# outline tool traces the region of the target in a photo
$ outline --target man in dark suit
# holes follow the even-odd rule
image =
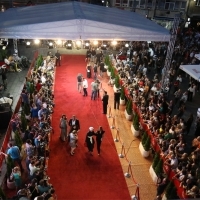
[[[117,109],[115,108],[119,109],[120,99],[120,97],[121,93],[119,89],[114,93],[114,109]]]
[[[79,121],[75,116],[74,114],[71,119],[69,121],[68,125],[70,126],[70,130],[69,133],[70,133],[74,130],[74,126],[77,132],[80,128],[80,124]]]
[[[57,51],[55,55],[56,60],[56,64],[55,64],[57,67],[58,63],[60,67],[61,63],[60,65],[61,57],[61,56],[58,50]]]
[[[103,114],[107,114],[107,108],[109,97],[106,91],[104,91],[104,95],[102,99],[103,105]]]

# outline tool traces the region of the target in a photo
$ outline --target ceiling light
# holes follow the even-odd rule
[[[36,39],[34,41],[35,44],[39,44],[40,42],[40,40]]]
[[[96,40],[94,41],[93,42],[93,43],[95,46],[98,45],[98,41]]]
[[[53,46],[53,42],[49,42],[49,46]]]
[[[129,44],[127,43],[126,42],[125,47],[129,47]]]
[[[81,46],[81,42],[82,41],[78,40],[76,41],[76,45],[80,47]]]
[[[58,40],[55,42],[59,45],[63,44],[62,43],[62,40]]]
[[[112,43],[113,46],[116,46],[117,45],[117,41],[115,40],[113,40]]]
[[[27,41],[26,44],[28,46],[30,46],[31,42],[29,41]]]

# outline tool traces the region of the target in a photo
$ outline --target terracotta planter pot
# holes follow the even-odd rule
[[[140,132],[135,130],[133,124],[131,124],[131,130],[134,136],[137,137],[139,136]]]
[[[139,148],[140,152],[143,157],[146,158],[149,156],[150,152],[149,151],[145,151],[143,146],[141,142],[140,141]]]
[[[129,115],[126,110],[125,108],[125,116],[127,120],[131,121],[133,116],[134,115]]]
[[[149,172],[152,179],[155,184],[157,183],[158,178],[152,166],[152,164],[149,169]]]
[[[120,97],[120,105],[125,105],[125,99],[122,100]]]

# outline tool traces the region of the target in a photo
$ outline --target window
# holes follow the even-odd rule
[[[196,0],[196,6],[200,6],[200,0]]]

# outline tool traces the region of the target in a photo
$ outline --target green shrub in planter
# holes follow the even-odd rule
[[[104,60],[105,65],[109,66],[110,62],[109,54],[108,56],[107,54]]]
[[[174,181],[170,181],[166,188],[165,194],[167,199],[178,199],[177,192],[177,190],[173,182]]]
[[[159,160],[155,168],[155,172],[157,176],[161,176],[159,175],[163,174],[163,161],[160,157]]]
[[[126,105],[126,110],[128,115],[132,115],[133,112],[132,107],[132,101],[133,100],[129,99]]]
[[[114,67],[111,67],[111,78],[114,79],[115,79],[115,71]]]
[[[15,166],[14,162],[10,156],[9,154],[6,159],[7,173],[7,177],[10,182],[14,180],[12,180],[11,181],[10,176],[12,172],[12,170]]]
[[[144,131],[144,133],[142,137],[142,140],[141,141],[143,146],[144,146],[148,137],[148,135],[146,131]]]
[[[25,114],[23,110],[21,113],[21,128],[23,132],[27,129],[27,124],[28,126],[27,120],[25,116]]]
[[[149,135],[147,135],[147,138],[145,144],[143,146],[145,151],[149,151],[151,146],[151,140]]]
[[[121,91],[120,98],[123,100],[125,100],[125,90],[123,86],[121,87]]]
[[[0,186],[0,199],[5,200],[3,199],[7,199],[7,198],[2,188]]]
[[[25,115],[29,115],[30,113],[30,108],[29,104],[27,104],[25,103],[23,107],[23,112]]]
[[[36,70],[42,65],[43,61],[43,56],[41,55],[39,55],[36,61],[35,70]]]
[[[160,159],[160,154],[158,153],[156,153],[153,159],[152,167],[154,170],[155,171],[156,166],[157,166]]]
[[[15,131],[15,135],[14,138],[16,146],[18,146],[20,150],[21,150],[23,143],[22,139],[19,132],[17,131]]]
[[[118,88],[120,87],[120,80],[119,75],[115,75],[115,87]]]
[[[133,126],[136,131],[139,131],[139,124],[140,126],[139,121],[139,116],[136,112],[133,119]]]

